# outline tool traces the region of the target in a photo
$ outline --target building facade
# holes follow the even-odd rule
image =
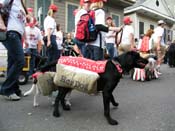
[[[160,20],[164,20],[166,23],[165,36],[165,40],[167,41],[171,41],[175,40],[175,30],[174,26],[175,20],[174,8],[175,2],[174,0],[137,0],[137,2],[133,5],[124,9],[124,14],[129,16],[132,17],[133,21],[133,25],[135,30],[135,37],[139,39],[140,35],[146,33],[147,30],[151,28],[152,29],[154,29],[156,26],[157,28],[157,21]]]
[[[51,3],[52,3],[56,4],[59,8],[57,15],[56,22],[61,25],[62,30],[65,32],[69,32],[74,31],[74,18],[73,11],[79,7],[79,0],[26,0],[25,2],[27,7],[32,7],[34,10],[35,15],[37,18],[42,28],[44,18],[47,14],[48,8]],[[124,14],[123,12],[126,7],[133,5],[135,0],[108,0],[108,1],[105,5],[104,9],[106,13],[106,17],[111,16],[114,20],[115,24],[118,26],[122,24],[122,21]]]

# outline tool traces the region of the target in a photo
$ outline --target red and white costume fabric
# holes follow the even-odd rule
[[[105,71],[105,67],[107,62],[107,60],[103,61],[96,61],[88,59],[81,57],[75,57],[67,56],[63,56],[58,60],[58,64],[62,64],[71,66],[78,67],[78,68],[87,70],[98,73],[103,73]]]
[[[153,40],[152,36],[151,38],[147,36],[144,36],[142,40],[140,40],[138,46],[138,50],[141,52],[145,52],[146,53],[153,48]]]
[[[140,81],[138,80],[145,81],[146,77],[145,73],[145,69],[135,68],[134,69],[133,80]]]
[[[105,68],[106,66],[107,60],[100,61],[96,61],[89,59],[81,57],[64,56],[63,56],[58,60],[58,64],[68,65],[69,66],[78,67],[78,68],[87,70],[97,73],[103,73],[105,72]],[[119,64],[117,64],[115,65],[119,73],[122,73],[123,71]]]
[[[148,36],[144,36],[142,40],[141,46],[140,47],[140,51],[143,52],[148,52],[149,50],[149,37]]]

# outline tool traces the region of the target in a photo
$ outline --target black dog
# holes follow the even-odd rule
[[[168,52],[167,50],[168,64],[170,67],[175,67],[175,43],[172,43],[169,47]]]
[[[135,67],[140,68],[144,68],[145,66],[148,62],[147,60],[140,57],[139,53],[132,51],[131,51],[114,58],[112,61],[110,60],[109,59],[106,65],[105,72],[100,74],[99,73],[100,77],[98,80],[97,85],[97,89],[98,91],[102,91],[103,95],[104,113],[105,116],[109,124],[113,125],[117,125],[118,123],[117,121],[111,118],[110,111],[110,101],[113,105],[114,106],[118,106],[118,103],[116,102],[112,93],[115,88],[120,80],[120,79],[122,76],[122,74],[116,67],[117,64],[120,65],[123,70],[124,71],[129,72],[129,70],[134,68]],[[53,114],[56,117],[60,117],[59,106],[60,101],[62,105],[64,110],[70,110],[70,106],[65,105],[64,98],[65,97],[67,92],[70,90],[69,88],[59,87],[59,92],[55,100],[55,102]]]

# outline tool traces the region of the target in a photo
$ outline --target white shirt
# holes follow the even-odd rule
[[[46,18],[44,20],[44,24],[45,36],[49,35],[48,34],[47,31],[50,27],[51,31],[51,35],[56,35],[56,22],[54,18],[50,16],[46,16]]]
[[[123,29],[122,39],[121,40],[121,44],[130,45],[131,44],[130,41],[130,34],[133,34],[134,36],[134,30],[132,26],[130,25],[125,25]],[[121,34],[120,32],[120,34],[119,37]]]
[[[77,27],[77,25],[82,15],[86,14],[88,12],[84,9],[80,9],[75,15],[75,29],[74,38],[76,33]]]
[[[105,39],[106,43],[115,43],[115,36],[116,32],[112,31],[108,31],[108,33],[106,33],[106,35]]]
[[[164,36],[164,28],[163,28],[160,26],[156,27],[154,30],[154,34],[152,36],[154,42],[157,43],[158,41],[158,37],[161,37],[161,45],[165,46],[163,45],[165,45]]]
[[[95,11],[95,25],[100,24],[105,25],[105,13],[103,9],[98,9],[96,10]],[[94,41],[87,44],[89,44],[99,47],[100,47],[100,36],[98,33],[98,36],[96,40],[97,41]],[[104,48],[105,40],[105,32],[100,32],[102,36],[102,40],[101,47]]]
[[[35,27],[34,28],[30,28],[28,25],[25,29],[26,33],[26,43],[28,44],[28,48],[34,49],[38,49],[37,48],[38,41],[42,40],[41,30],[40,32],[39,28]]]
[[[7,27],[7,31],[11,30],[16,31],[20,33],[22,36],[24,33],[26,20],[26,16],[25,11],[22,5],[21,0],[14,0],[12,4],[12,5],[8,21]],[[9,4],[10,0],[0,0],[0,2],[3,6]]]
[[[63,45],[63,35],[62,31],[58,31],[56,34],[56,38],[57,46],[58,50],[62,50],[63,48],[62,43]]]

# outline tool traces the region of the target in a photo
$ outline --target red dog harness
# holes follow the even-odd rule
[[[97,73],[103,73],[105,72],[105,68],[106,66],[107,60],[101,61],[96,61],[88,59],[81,57],[64,56],[63,56],[58,60],[59,65],[60,64],[62,64],[71,66],[76,67],[87,70]],[[119,64],[115,64],[117,69],[120,72],[118,73],[122,73],[122,70]]]

